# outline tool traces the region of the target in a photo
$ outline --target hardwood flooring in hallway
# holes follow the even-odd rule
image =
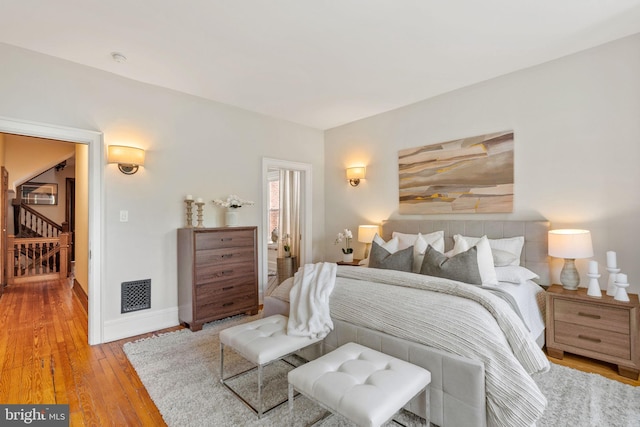
[[[161,416],[122,350],[123,343],[134,339],[129,339],[93,346],[87,345],[87,314],[79,299],[70,288],[66,280],[8,286],[0,299],[0,403],[39,404],[65,403],[70,405],[70,426],[165,426]]]

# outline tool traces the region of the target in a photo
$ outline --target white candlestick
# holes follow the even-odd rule
[[[627,275],[621,273],[616,275],[616,284],[617,288],[616,293],[614,297],[615,300],[625,302],[629,302],[630,300],[626,291],[626,288],[629,287]]]
[[[197,198],[196,201],[198,203],[202,203],[203,201],[203,199],[201,198]]]
[[[188,200],[193,200],[193,196],[189,194],[190,195],[187,195],[185,199]]]
[[[590,260],[592,261],[589,261],[589,268],[588,273],[593,274],[598,274],[598,262],[594,260]]]
[[[607,259],[607,267],[612,268],[617,268],[617,263],[616,252],[612,251],[607,251],[606,255]]]
[[[588,287],[587,295],[591,297],[600,298],[601,298],[602,294],[599,283],[598,279],[600,276],[600,274],[588,273],[587,275],[590,279]]]
[[[609,296],[615,296],[617,289],[617,287],[615,283],[617,274],[618,273],[620,272],[620,269],[615,268],[607,267],[607,271],[610,273],[609,276],[608,281],[607,290],[606,294]]]

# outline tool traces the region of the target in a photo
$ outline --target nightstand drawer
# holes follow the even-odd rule
[[[555,301],[555,320],[588,327],[588,329],[599,329],[628,335],[630,331],[630,318],[629,310],[586,303],[565,300],[558,298]]]
[[[573,323],[567,323],[557,320],[554,324],[554,338],[556,343],[563,344],[582,349],[585,349],[608,355],[625,359],[631,359],[630,350],[630,336],[626,334],[596,329],[588,326],[584,326]]]

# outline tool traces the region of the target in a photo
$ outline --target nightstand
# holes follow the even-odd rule
[[[600,298],[588,297],[586,287],[573,291],[566,290],[560,285],[552,285],[546,292],[546,342],[547,352],[550,357],[562,359],[565,351],[603,361],[616,364],[620,375],[637,380],[640,372],[640,334],[639,330],[640,316],[640,303],[637,294],[629,294],[630,302],[620,302],[605,294]]]
[[[360,259],[355,259],[351,262],[337,261],[336,264],[339,265],[355,266],[359,266]]]

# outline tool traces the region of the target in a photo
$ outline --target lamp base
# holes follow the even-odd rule
[[[370,251],[371,243],[366,243],[365,246],[364,259],[367,259],[369,257]]]
[[[561,271],[560,277],[560,281],[564,289],[569,290],[577,290],[578,286],[580,282],[579,274],[575,266],[575,259],[566,258],[564,265]]]

